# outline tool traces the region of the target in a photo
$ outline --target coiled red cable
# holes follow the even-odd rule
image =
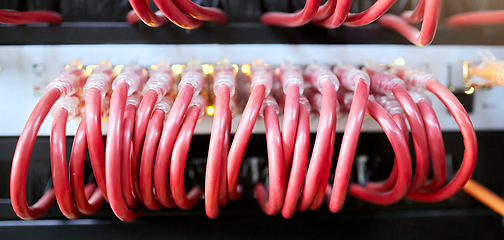
[[[121,172],[122,178],[122,189],[124,198],[127,206],[131,209],[137,208],[139,205],[139,194],[135,191],[134,187],[136,179],[133,178],[134,172],[139,170],[134,167],[134,153],[132,145],[133,132],[134,130],[137,107],[133,104],[127,104],[125,109],[124,118],[122,148],[122,168]]]
[[[424,14],[423,19],[422,27],[420,31],[419,31],[414,27],[408,24],[408,20],[402,18],[391,14],[387,14],[381,17],[378,22],[381,26],[392,29],[398,32],[406,38],[412,43],[418,46],[424,46],[429,45],[432,41],[434,37],[438,24],[441,6],[441,0],[425,0]],[[410,21],[416,20],[408,18]]]
[[[170,181],[171,191],[175,204],[182,209],[190,209],[200,200],[203,192],[200,186],[196,186],[186,195],[184,187],[184,170],[191,140],[199,117],[203,106],[192,105],[188,109],[184,121],[181,127],[174,145],[170,169]]]
[[[62,22],[62,18],[60,14],[56,12],[43,10],[35,11],[27,11],[21,12],[10,10],[6,10],[0,9],[0,23],[9,24],[13,24],[17,25],[28,24],[32,23],[47,22],[51,24],[58,24]]]
[[[353,0],[339,0],[334,2],[336,2],[335,8],[334,6],[332,14],[327,18],[318,20],[313,23],[316,25],[323,26],[323,27],[331,29],[336,28],[342,25],[347,18],[348,15],[351,7],[352,1]]]
[[[352,167],[356,149],[367,105],[369,93],[369,84],[363,79],[359,79],[357,83],[353,99],[343,137],[337,164],[335,174],[329,206],[330,211],[335,212],[340,211],[344,203],[347,191]]]
[[[452,93],[442,85],[435,80],[431,79],[428,79],[425,84],[426,89],[433,93],[440,99],[450,112],[459,126],[464,139],[464,158],[461,166],[452,180],[446,185],[440,189],[436,190],[423,190],[413,193],[408,194],[408,198],[418,201],[427,202],[435,202],[445,200],[460,190],[470,178],[475,167],[477,154],[477,140],[472,123],[467,113],[462,105]]]
[[[281,213],[284,218],[291,218],[294,214],[302,190],[308,161],[310,132],[309,115],[309,104],[306,99],[306,104],[300,104],[299,106],[300,110],[298,128],[296,132],[296,139],[294,147],[294,153],[292,163],[292,168],[291,168],[285,195],[285,198]]]
[[[221,179],[221,169],[223,152],[228,150],[224,148],[224,143],[225,137],[230,120],[228,115],[230,98],[230,87],[224,84],[218,87],[216,95],[215,112],[211,133],[207,163],[205,182],[205,207],[207,216],[211,218],[216,218],[219,213],[219,195]]]
[[[176,206],[170,194],[168,182],[168,174],[170,167],[170,163],[173,147],[181,125],[183,118],[193,96],[194,92],[194,86],[190,84],[184,84],[181,88],[167,117],[164,126],[158,146],[154,168],[154,185],[158,199],[162,205],[168,208],[172,208]]]
[[[333,152],[333,146],[329,144],[333,141],[334,136],[333,129],[336,124],[336,98],[337,100],[335,85],[329,81],[324,81],[322,85],[322,105],[320,111],[320,119],[312,155],[307,173],[303,192],[298,207],[298,211],[305,211],[312,203],[321,185],[327,186],[327,182],[321,182],[324,175],[325,175],[325,171],[330,171],[330,168],[327,168],[327,162],[332,160],[327,157],[329,152]]]
[[[430,104],[430,103],[422,99],[417,102],[417,105],[423,118],[425,125],[429,145],[430,157],[431,155],[432,175],[433,175],[432,180],[426,182],[424,187],[428,189],[438,189],[443,186],[446,180],[447,176],[446,162],[445,155],[445,149],[444,145],[443,138],[438,120],[435,113]]]
[[[84,165],[87,146],[86,127],[86,122],[83,118],[80,123],[76,132],[72,148],[69,166],[70,170],[70,187],[76,208],[80,213],[89,215],[95,213],[100,207],[104,201],[103,193],[95,183],[90,183],[85,186],[84,183]]]
[[[410,186],[412,174],[410,153],[405,139],[402,132],[392,118],[383,107],[371,99],[367,106],[367,113],[371,115],[380,125],[389,139],[396,155],[398,170],[398,175],[394,188],[388,191],[376,191],[364,188],[364,187],[354,184],[350,185],[350,194],[355,197],[374,204],[383,205],[387,205],[392,204],[402,199],[408,191]]]
[[[269,215],[276,215],[281,209],[284,201],[286,188],[286,175],[282,145],[282,140],[280,132],[280,129],[277,112],[278,106],[273,98],[270,95],[263,104],[264,108],[264,121],[266,132],[266,137],[268,156],[269,182],[269,192],[262,183],[258,183],[254,188],[255,195],[260,206],[265,213]]]
[[[122,151],[123,134],[124,124],[124,117],[128,92],[130,86],[125,82],[120,82],[115,88],[112,94],[111,99],[109,122],[109,128],[107,137],[106,152],[106,164],[105,168],[106,172],[106,177],[107,193],[110,205],[117,217],[123,221],[134,221],[141,213],[143,208],[130,209],[126,203],[123,194],[123,185],[122,176],[123,164]]]

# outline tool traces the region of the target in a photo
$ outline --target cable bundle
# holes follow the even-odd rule
[[[251,65],[243,65],[240,76],[250,81],[250,95],[242,113],[235,135],[231,139],[231,121],[239,107],[235,105],[235,92],[241,92],[243,85],[237,84],[238,67],[223,60],[214,66],[192,61],[176,71],[165,61],[153,66],[148,71],[137,64],[113,67],[107,62],[84,68],[78,61],[65,67],[57,78],[47,86],[46,92],[34,109],[20,137],[13,160],[11,179],[11,197],[14,210],[22,219],[35,219],[44,213],[56,200],[63,214],[69,219],[96,212],[103,202],[107,201],[118,218],[124,221],[131,221],[139,217],[145,207],[152,210],[177,207],[190,210],[203,196],[207,215],[212,219],[218,216],[220,207],[240,198],[244,191],[238,180],[242,160],[253,129],[259,115],[264,119],[268,166],[267,182],[256,182],[254,192],[260,207],[268,215],[280,214],[289,219],[296,211],[317,210],[327,198],[331,212],[338,212],[343,207],[347,191],[356,198],[378,205],[394,204],[404,198],[425,202],[433,202],[445,200],[460,190],[470,177],[474,168],[477,150],[475,133],[468,115],[456,98],[431,75],[405,66],[393,66],[389,69],[368,62],[363,70],[342,63],[332,69],[323,64],[313,63],[304,68],[286,62],[275,68],[258,61]],[[395,153],[395,163],[389,177],[384,182],[369,182],[363,186],[350,182],[350,175],[365,112],[377,121],[387,136]],[[53,117],[51,135],[51,168],[54,189],[48,190],[37,203],[30,207],[26,201],[26,177],[29,160],[38,129],[52,107]],[[426,91],[434,93],[447,107],[459,125],[464,139],[465,153],[461,168],[446,186],[446,163],[441,130]],[[209,145],[204,186],[196,184],[187,192],[184,176],[189,148],[198,120],[212,103],[215,110]],[[337,114],[348,114],[332,185],[327,184],[331,175]],[[66,120],[74,117],[81,118],[74,140],[68,169],[65,153]],[[87,146],[96,182],[85,184],[83,170]],[[311,157],[309,152],[311,113],[319,113],[319,122]],[[406,121],[411,129],[415,151],[415,171],[413,172],[408,140],[409,136]],[[103,143],[101,118],[108,117],[108,131],[105,147]],[[282,128],[279,119],[281,109],[283,118]],[[432,179],[427,178],[432,168]],[[178,91],[174,86],[178,80]]]

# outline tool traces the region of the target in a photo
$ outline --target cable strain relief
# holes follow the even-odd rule
[[[254,64],[251,69],[251,74],[252,78],[251,83],[251,89],[258,85],[262,85],[265,86],[265,96],[269,95],[273,86],[273,70],[269,67],[265,65],[261,65],[255,66]]]
[[[76,116],[77,112],[77,108],[79,107],[80,101],[78,97],[72,96],[66,96],[57,100],[53,106],[51,111],[51,115],[54,117],[58,109],[63,108],[68,112],[68,120],[69,120],[75,116]]]
[[[303,95],[300,95],[299,102],[300,104],[304,105],[307,110],[308,113],[312,112],[311,111],[311,105],[307,98]]]
[[[183,73],[182,74],[181,80],[178,86],[179,91],[184,85],[189,84],[193,86],[194,90],[193,96],[198,96],[203,87],[204,83],[204,77],[201,67],[197,68],[190,65],[190,69],[184,69]],[[189,68],[189,65],[188,67],[185,68]]]
[[[426,85],[429,80],[433,80],[437,81],[437,80],[434,75],[421,71],[417,70],[413,70],[405,73],[404,77],[404,81],[405,81],[408,88],[413,89],[418,89],[422,90],[426,89]]]
[[[282,89],[285,95],[287,92],[287,90],[290,85],[294,84],[298,86],[300,94],[303,94],[304,90],[304,81],[302,72],[301,68],[293,65],[287,62],[283,63],[280,69],[281,73],[280,77],[280,81],[282,85]]]
[[[137,64],[132,64],[127,66],[123,67],[121,72],[115,79],[112,84],[112,88],[115,89],[116,86],[121,83],[125,82],[129,86],[128,91],[128,96],[132,95],[133,93],[142,88],[147,80],[147,75],[148,77],[147,70],[143,68],[142,68]]]
[[[333,69],[333,71],[336,75],[338,79],[343,87],[349,90],[354,91],[359,83],[360,82],[362,81],[368,85],[366,86],[370,86],[370,79],[368,74],[363,71],[360,70],[353,67],[342,65],[344,66],[338,66]]]
[[[404,81],[391,73],[379,71],[375,72],[370,75],[371,84],[371,88],[374,92],[379,93],[383,95],[387,95],[391,93],[393,88],[397,85],[402,85],[400,86],[406,87],[406,85]]]
[[[82,69],[65,69],[61,74],[47,85],[46,90],[53,88],[59,89],[61,93],[61,96],[66,96],[71,95],[79,90],[83,86],[86,79],[86,75]]]
[[[381,95],[382,96],[375,96],[376,101],[391,115],[399,114],[403,115],[404,113],[404,111],[402,107],[395,97],[393,95],[389,95],[385,96]]]
[[[138,108],[138,107],[140,103],[142,98],[140,94],[137,92],[135,92],[135,93],[128,96],[126,102],[126,106],[130,105],[136,107],[134,108]]]
[[[149,90],[153,90],[154,91],[158,94],[158,98],[157,101],[160,101],[166,94],[168,92],[173,88],[174,80],[171,70],[166,70],[162,71],[158,70],[155,70],[151,72],[150,77],[144,87],[142,91],[142,95],[145,95]]]
[[[200,95],[196,95],[198,96],[193,97],[189,105],[189,107],[194,106],[198,107],[200,109],[199,118],[200,118],[204,116],[206,105],[207,107],[207,101]]]
[[[311,83],[319,92],[322,92],[322,85],[327,81],[331,82],[334,85],[336,92],[339,88],[339,81],[337,77],[329,68],[319,64],[310,64],[306,70],[304,74],[308,75]]]
[[[154,110],[158,110],[157,109],[161,110],[165,113],[165,117],[167,116],[170,111],[173,104],[173,102],[172,98],[168,96],[164,96],[161,100],[157,102],[154,108]]]
[[[427,102],[428,104],[432,106],[432,102],[429,96],[428,96],[423,92],[418,91],[414,90],[410,90],[408,91],[411,97],[415,103],[417,103],[422,100]]]
[[[230,91],[230,97],[234,96],[235,92],[235,78],[236,76],[234,68],[230,65],[218,65],[214,67],[214,73],[213,77],[214,81],[214,85],[213,88],[214,94],[217,94],[218,89],[221,85],[225,85],[229,87]]]
[[[98,72],[100,73],[94,73],[89,76],[84,87],[83,92],[84,96],[86,96],[88,91],[91,89],[95,89],[99,91],[101,96],[102,101],[104,99],[108,91],[111,88],[112,76],[103,72]]]
[[[277,114],[277,115],[280,113],[280,109],[278,104],[275,99],[271,96],[267,96],[263,101],[260,111],[260,116],[264,118],[264,111],[267,106],[272,106]]]

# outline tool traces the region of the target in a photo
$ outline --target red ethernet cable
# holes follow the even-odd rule
[[[392,74],[381,70],[377,67],[369,66],[364,70],[369,74],[371,81],[371,90],[377,93],[387,95],[393,94],[403,109],[411,129],[416,157],[416,167],[414,177],[411,182],[411,185],[409,191],[413,192],[421,188],[427,180],[429,169],[429,154],[424,150],[428,149],[428,141],[422,117],[415,103],[405,88],[406,86],[403,80]]]
[[[427,135],[429,144],[429,149],[431,157],[432,167],[432,180],[427,181],[424,187],[428,189],[438,189],[442,187],[446,181],[447,175],[445,151],[443,139],[442,134],[438,120],[428,97],[420,93],[419,98],[416,98],[415,101],[420,111],[424,120]]]
[[[370,8],[360,13],[355,14],[349,13],[345,20],[344,25],[354,27],[363,26],[375,21],[376,20],[381,17],[384,13],[388,11],[396,1],[397,0],[377,0]]]
[[[387,111],[380,105],[373,100],[368,100],[367,111],[380,125],[389,139],[396,155],[398,170],[398,174],[396,183],[393,189],[388,191],[376,191],[364,188],[364,187],[354,184],[350,185],[350,194],[355,197],[374,204],[383,205],[387,205],[395,203],[403,198],[409,190],[412,174],[410,153],[405,139],[402,132]]]
[[[303,9],[294,13],[272,12],[266,13],[261,16],[261,23],[268,25],[276,25],[290,27],[296,27],[301,26],[307,23],[316,15],[320,5],[321,0],[307,0],[305,5]]]
[[[284,164],[287,174],[288,174],[291,168],[291,164],[299,115],[299,97],[303,94],[304,88],[302,69],[287,62],[284,62],[280,68],[280,74],[278,76],[283,87],[283,92],[285,95],[285,102],[283,114],[282,133],[282,142],[283,148]]]
[[[105,162],[107,194],[111,208],[119,219],[123,221],[132,221],[140,215],[142,208],[130,209],[126,203],[123,194],[122,169],[123,164],[122,149],[124,122],[124,116],[127,103],[127,98],[143,86],[147,79],[147,71],[137,65],[133,64],[123,68],[121,73],[115,79],[112,86],[114,90],[111,97],[110,106],[109,125],[105,155]]]
[[[170,0],[153,0],[154,2],[157,6],[171,22],[182,28],[189,29],[194,29],[202,25],[203,21],[198,20],[187,15],[178,9],[176,5]]]
[[[361,129],[367,105],[369,94],[370,80],[368,75],[362,71],[346,66],[334,67],[334,72],[340,81],[342,86],[346,89],[354,92],[353,99],[350,109],[343,137],[335,173],[334,182],[332,186],[332,191],[329,206],[330,211],[335,212],[340,211],[344,203],[348,187],[349,180],[359,136]]]
[[[20,12],[12,10],[8,10],[0,9],[0,23],[9,24],[20,25],[34,23],[43,22],[47,22],[51,24],[57,24],[61,23],[62,19],[61,15],[56,12],[43,10],[35,11],[28,11]]]
[[[408,21],[415,21],[414,16],[404,16],[408,18],[406,19],[391,14],[387,14],[381,17],[378,22],[381,26],[392,29],[398,32],[405,37],[412,43],[418,46],[425,46],[429,45],[432,41],[434,37],[438,24],[442,0],[425,0],[424,13],[422,27],[420,31],[419,31],[414,27],[408,24]]]
[[[338,1],[336,0],[327,0],[325,4],[319,7],[316,13],[312,18],[312,21],[319,21],[324,20],[330,17],[333,13],[335,8]]]
[[[449,17],[445,20],[445,24],[451,26],[474,26],[494,24],[500,24],[504,23],[504,10],[493,10],[491,11],[483,11],[469,12],[457,14]]]
[[[255,63],[251,68],[251,93],[241,117],[228,155],[227,180],[228,195],[231,200],[236,200],[240,198],[242,191],[241,187],[238,186],[238,181],[239,169],[249,140],[254,126],[260,111],[262,103],[265,97],[269,95],[272,87],[273,87],[273,76],[272,69],[267,65],[260,63]]]
[[[97,185],[93,183],[89,183],[85,187],[84,182],[84,167],[87,143],[86,130],[86,120],[81,120],[76,132],[73,143],[69,166],[70,184],[70,188],[72,191],[72,195],[76,207],[79,212],[83,214],[92,214],[98,210],[104,201],[103,193]]]
[[[22,219],[29,220],[37,218],[47,211],[55,201],[54,188],[47,191],[33,206],[28,206],[26,198],[26,179],[29,162],[35,140],[40,127],[51,108],[60,97],[70,95],[76,92],[79,88],[83,86],[86,79],[84,72],[81,65],[72,64],[63,69],[59,77],[54,80],[46,87],[46,91],[33,110],[19,138],[13,158],[12,163],[10,181],[10,193],[12,206],[17,215]]]
[[[333,9],[332,15],[331,15],[327,18],[318,20],[313,23],[316,25],[323,26],[323,27],[332,29],[341,26],[347,18],[348,15],[351,7],[352,1],[353,0],[338,0],[336,5]]]
[[[264,212],[269,215],[275,215],[281,210],[284,201],[286,188],[286,173],[284,163],[284,159],[282,147],[282,142],[278,117],[279,109],[278,105],[273,97],[269,96],[263,101],[262,112],[265,126],[268,156],[269,182],[269,192],[263,184],[261,183],[256,184],[254,190],[258,203]]]
[[[307,166],[309,149],[310,127],[309,121],[310,105],[306,97],[302,96],[301,95],[299,108],[300,108],[298,128],[296,134],[296,139],[292,164],[292,169],[291,169],[286,190],[285,198],[281,213],[284,218],[291,218],[294,214],[302,190]]]
[[[142,91],[143,98],[139,106],[135,122],[133,137],[133,151],[134,155],[132,161],[132,180],[134,185],[133,188],[136,194],[140,194],[138,183],[139,183],[139,175],[140,161],[144,139],[150,118],[153,112],[153,110],[157,102],[161,101],[162,98],[173,89],[174,82],[175,82],[172,70],[170,66],[167,62],[162,61],[157,65],[153,65],[153,67],[150,71],[149,78]]]
[[[227,183],[227,173],[229,151],[223,151],[222,157],[221,170],[220,178],[221,178],[220,186],[219,191],[219,206],[223,206],[227,204],[229,200],[229,197]],[[224,138],[224,149],[227,150],[230,148],[231,140],[231,126],[232,120],[236,115],[236,107],[235,102],[231,99],[227,118],[231,121],[225,125],[227,126]]]
[[[215,105],[215,113],[212,127],[207,160],[207,164],[205,180],[205,207],[207,216],[211,218],[217,218],[219,211],[219,201],[220,185],[222,182],[222,168],[224,152],[229,150],[225,149],[225,140],[229,125],[231,124],[230,113],[230,98],[235,94],[235,81],[236,73],[231,65],[227,61],[223,61],[214,68],[214,87],[213,91],[216,96]]]
[[[404,118],[404,112],[401,106],[397,100],[392,96],[375,96],[377,102],[390,114],[397,125],[402,132],[407,144],[409,143],[409,131]],[[369,182],[366,184],[366,188],[377,191],[387,191],[393,188],[396,183],[397,179],[398,169],[397,163],[399,162],[395,158],[393,167],[389,176],[385,181],[379,182]]]
[[[326,188],[328,179],[324,179],[330,175],[325,173],[331,169],[327,167],[329,160],[328,155],[332,156],[333,146],[334,132],[336,123],[337,95],[337,91],[339,84],[337,77],[328,69],[318,64],[314,64],[309,66],[306,72],[308,79],[315,88],[319,90],[322,94],[320,113],[320,118],[315,143],[308,170],[301,199],[298,205],[298,210],[305,211],[312,203],[319,189]]]
[[[425,202],[436,202],[445,200],[459,191],[470,178],[475,167],[477,154],[477,140],[472,123],[467,113],[462,105],[452,93],[445,87],[437,81],[435,77],[430,74],[405,67],[396,67],[391,69],[391,72],[404,79],[407,85],[412,88],[421,89],[425,89],[433,93],[448,109],[457,123],[460,129],[464,139],[464,158],[459,170],[451,181],[446,185],[440,189],[434,190],[423,189],[413,193],[408,194],[408,198],[418,201]]]
[[[129,11],[126,17],[126,21],[130,24],[135,24],[141,21],[152,27],[157,27],[163,25],[168,22],[168,20],[161,11],[156,11],[153,15],[151,12],[149,7],[148,12],[149,13],[145,13],[144,12],[142,20],[140,17],[141,13],[139,14],[138,15],[136,10],[133,10]],[[142,7],[137,5],[137,8],[142,8]],[[142,10],[137,11],[142,13]]]
[[[200,64],[196,61],[191,61],[183,70],[181,81],[178,86],[179,92],[167,117],[164,126],[157,150],[154,168],[154,186],[158,199],[162,205],[168,208],[171,208],[176,206],[170,194],[168,179],[168,173],[170,169],[170,163],[173,147],[183,119],[192,98],[198,95],[204,84],[203,72]]]
[[[85,108],[85,119],[82,120],[86,122],[86,135],[90,158],[93,169],[93,172],[98,186],[101,190],[106,200],[107,198],[107,193],[105,179],[105,153],[103,143],[103,139],[101,121],[104,109],[108,108],[104,101],[111,88],[112,81],[115,77],[115,73],[111,67],[106,65],[102,65],[95,68],[91,73],[84,87],[83,93],[86,99]]]
[[[401,14],[401,17],[407,21],[412,24],[417,24],[421,22],[424,16],[425,8],[425,0],[419,0],[417,5],[415,9],[412,11],[406,11]]]
[[[122,167],[121,171],[122,179],[122,188],[124,199],[128,208],[133,209],[138,207],[139,203],[139,192],[135,191],[134,187],[138,178],[134,179],[132,175],[137,175],[133,172],[138,172],[138,168],[133,160],[135,154],[132,150],[132,144],[133,132],[134,128],[137,109],[141,100],[141,94],[135,93],[129,96],[128,95],[124,116],[123,130],[122,151]]]
[[[170,168],[170,183],[171,191],[175,204],[182,209],[190,209],[201,199],[202,193],[201,187],[195,186],[187,195],[184,188],[184,173],[187,155],[196,124],[199,118],[203,116],[206,105],[206,100],[198,94],[191,102],[189,106],[183,123],[178,134],[173,148],[171,165]]]
[[[144,144],[141,157],[139,177],[139,185],[141,197],[144,205],[151,210],[158,210],[163,207],[157,198],[157,196],[154,192],[153,179],[153,174],[156,154],[165,116],[169,113],[173,103],[170,97],[166,96],[156,104],[146,131]]]
[[[72,219],[78,218],[81,214],[74,204],[72,197],[72,192],[70,188],[66,156],[66,123],[69,116],[73,117],[79,104],[79,99],[76,97],[64,97],[57,101],[54,106],[54,119],[52,123],[50,138],[51,168],[56,199],[60,209],[65,217]]]

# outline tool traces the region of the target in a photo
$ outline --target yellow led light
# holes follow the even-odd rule
[[[474,87],[471,86],[470,88],[465,91],[466,92],[464,93],[469,95],[474,93],[475,91]]]
[[[394,60],[394,64],[396,65],[400,65],[401,66],[406,64],[404,63],[406,63],[404,58],[397,58]]]
[[[114,67],[114,71],[116,75],[119,75],[121,72],[124,66],[125,65],[118,65]]]
[[[204,74],[212,74],[214,70],[214,69],[213,65],[207,64],[203,64],[202,67]]]
[[[149,69],[154,70],[158,69],[158,65],[154,64],[149,67],[151,68]]]
[[[212,116],[214,115],[215,111],[215,110],[214,106],[208,106],[206,109],[206,111],[207,115]]]
[[[87,66],[86,66],[85,70],[85,74],[88,76],[90,76],[92,72],[97,66],[98,65],[89,65]]]
[[[238,72],[239,68],[237,64],[232,64],[233,69],[234,67],[235,72]]]
[[[179,75],[182,73],[183,69],[182,65],[178,64],[176,64],[172,66],[172,70],[174,74]]]
[[[251,70],[250,65],[248,64],[243,64],[241,67],[242,74],[243,73],[247,75],[249,75]]]

